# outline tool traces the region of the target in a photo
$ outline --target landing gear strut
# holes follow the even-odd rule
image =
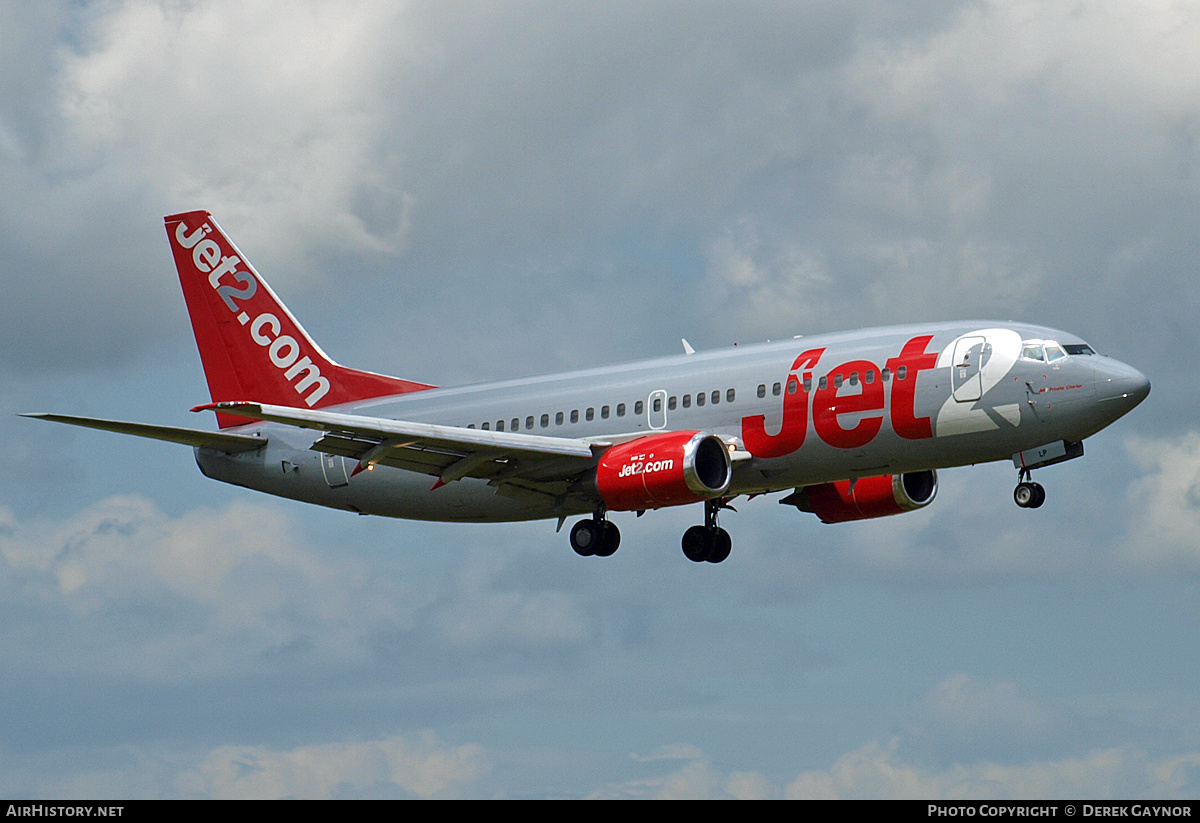
[[[595,514],[591,520],[581,520],[574,525],[570,534],[571,546],[576,553],[582,556],[594,556],[607,557],[616,552],[620,542],[620,532],[616,525],[605,519],[604,512],[601,508]]]
[[[1020,508],[1038,508],[1045,502],[1046,494],[1044,488],[1039,484],[1031,480],[1031,470],[1022,468],[1019,472],[1018,483],[1014,491],[1014,501]]]
[[[699,525],[689,528],[684,534],[682,540],[682,549],[686,557],[694,562],[720,563],[729,556],[731,549],[731,538],[727,531],[717,525],[717,513],[722,508],[730,508],[721,500],[707,500],[705,504],[705,522],[703,526]]]

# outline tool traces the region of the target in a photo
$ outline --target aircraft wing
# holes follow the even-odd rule
[[[518,490],[553,495],[565,494],[572,480],[596,465],[599,455],[612,444],[612,440],[598,441],[464,428],[248,402],[222,402],[196,407],[193,411],[211,410],[221,413],[322,431],[323,435],[310,448],[359,461],[354,474],[378,464],[437,476],[435,487],[467,476],[488,479],[502,493]]]
[[[205,447],[232,454],[256,450],[264,447],[268,442],[267,438],[120,421],[45,413],[27,413],[20,416],[155,439],[197,447]]]

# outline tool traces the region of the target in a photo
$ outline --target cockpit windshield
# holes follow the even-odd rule
[[[1072,344],[1060,345],[1057,341],[1032,339],[1023,341],[1022,348],[1022,358],[1042,362],[1051,362],[1072,355],[1090,355],[1096,353],[1088,344]]]

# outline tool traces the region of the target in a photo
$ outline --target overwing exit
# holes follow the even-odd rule
[[[834,523],[899,514],[933,502],[939,468],[1011,459],[1018,474],[1013,500],[1022,508],[1038,508],[1047,497],[1031,471],[1083,455],[1083,441],[1133,409],[1150,393],[1146,376],[1066,332],[1027,324],[978,321],[875,328],[706,352],[691,349],[678,356],[545,376],[449,388],[352,369],[336,363],[320,349],[207,211],[168,215],[165,222],[211,399],[192,410],[215,412],[219,432],[54,414],[26,416],[190,445],[205,476],[275,495],[362,514],[443,521],[488,522],[583,517],[571,527],[570,544],[581,555],[611,556],[621,539],[607,513],[702,503],[703,522],[685,531],[681,546],[689,560],[716,563],[727,558],[733,541],[717,519],[735,498],[787,492],[780,502]]]

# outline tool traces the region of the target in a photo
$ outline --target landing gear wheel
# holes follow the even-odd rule
[[[618,527],[610,521],[605,520],[599,521],[600,529],[600,540],[595,550],[594,555],[602,557],[607,557],[615,553],[620,543],[620,533]]]
[[[682,540],[682,546],[683,552],[688,559],[697,563],[707,561],[709,554],[709,545],[708,532],[704,526],[697,525],[689,528],[684,534]]]
[[[581,556],[593,556],[597,551],[598,546],[602,545],[602,536],[599,524],[604,521],[586,520],[581,520],[574,525],[570,534],[570,542],[574,551]]]
[[[708,535],[710,542],[709,554],[706,558],[707,562],[714,563],[720,563],[728,557],[731,551],[731,538],[727,531],[722,528],[717,527]]]
[[[616,525],[606,520],[594,518],[577,522],[572,528],[570,535],[570,542],[574,551],[581,556],[594,556],[607,557],[615,553],[620,543],[620,532]]]
[[[1019,507],[1026,508],[1038,508],[1045,502],[1046,494],[1044,489],[1040,484],[1030,481],[1024,481],[1019,483],[1014,491],[1014,501]]]
[[[722,500],[710,500],[705,502],[705,524],[691,527],[684,533],[682,540],[682,551],[688,559],[694,562],[720,563],[730,556],[732,542],[729,533],[717,525],[717,514],[721,508],[731,508]]]

